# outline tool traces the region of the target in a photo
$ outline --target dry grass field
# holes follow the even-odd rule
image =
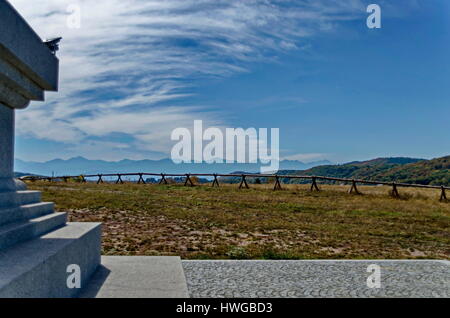
[[[28,188],[43,191],[43,200],[56,202],[56,210],[69,212],[70,221],[103,222],[103,255],[180,255],[186,259],[372,259],[412,259],[427,258],[450,259],[450,202],[438,202],[439,194],[438,190],[400,189],[401,199],[390,198],[388,187],[359,187],[363,195],[347,194],[349,186],[321,186],[322,192],[310,192],[307,185],[283,185],[283,191],[272,191],[270,185],[252,185],[250,190],[239,190],[236,185],[221,185],[220,189],[207,186],[185,187],[181,185],[95,184],[33,182]]]

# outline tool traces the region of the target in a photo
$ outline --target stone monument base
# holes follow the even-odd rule
[[[35,297],[39,298],[48,297],[75,297],[80,290],[68,288],[67,280],[70,274],[66,271],[70,265],[78,265],[80,269],[80,277],[81,285],[85,285],[100,263],[101,245],[101,225],[97,223],[66,223],[66,213],[54,213],[54,203],[41,202],[41,192],[21,190],[23,191],[0,191],[0,298],[20,297],[24,298]]]

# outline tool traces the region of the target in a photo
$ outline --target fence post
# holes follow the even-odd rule
[[[354,193],[358,195],[362,194],[357,188],[356,181],[354,180],[352,180],[352,185],[349,191],[349,195],[350,194]]]
[[[166,179],[164,174],[162,172],[161,174],[161,179],[159,183],[160,184],[162,184],[164,181],[164,184],[168,184],[167,180]]]
[[[276,179],[274,187],[274,191],[278,190],[282,190],[282,188],[279,180],[279,176],[277,174],[275,177]]]
[[[441,194],[440,201],[443,202],[447,201],[446,193],[445,188],[444,186],[441,186]]]
[[[393,181],[392,186],[393,188],[391,192],[391,196],[395,198],[399,198],[400,196],[397,188],[397,184],[394,182]]]
[[[188,186],[187,185],[189,181],[191,187],[194,186],[194,185],[191,179],[190,178],[190,174],[186,174],[186,179],[184,185],[184,186]]]
[[[97,182],[97,184],[103,183],[102,176],[101,174],[98,174],[98,178],[99,178]]]
[[[240,184],[239,189],[243,189],[242,188],[245,184],[245,188],[248,189],[249,189],[249,187],[246,180],[246,176],[244,175],[242,175],[242,179]]]
[[[320,191],[320,190],[317,184],[316,179],[318,179],[314,176],[313,178],[312,176],[312,180],[311,191]]]
[[[82,183],[86,183],[86,179],[85,179],[84,175],[79,176],[81,177],[81,181]]]
[[[214,180],[212,184],[212,186],[213,188],[216,184],[218,188],[219,187],[220,187],[217,177],[217,174],[214,174]]]
[[[139,173],[138,175],[139,175],[138,185],[139,184],[142,182],[144,184],[146,184],[145,180],[143,178],[143,173]]]
[[[121,184],[123,184],[123,181],[121,177],[121,174],[118,174],[118,178],[116,182],[117,185],[120,181]]]

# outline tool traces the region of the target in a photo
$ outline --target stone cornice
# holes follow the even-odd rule
[[[27,23],[8,2],[4,0],[0,0],[0,101],[12,108],[25,108],[28,104],[28,100],[43,100],[44,96],[44,91],[56,91],[58,88],[58,78],[59,62],[56,57]]]

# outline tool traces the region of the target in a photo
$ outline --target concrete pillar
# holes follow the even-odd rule
[[[13,164],[14,160],[14,109],[6,106],[0,103],[0,191],[16,190],[14,179],[13,180],[14,174]]]

